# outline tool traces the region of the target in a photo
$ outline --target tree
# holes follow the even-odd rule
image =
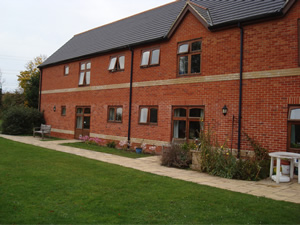
[[[0,68],[0,111],[2,108],[2,82],[3,84],[2,79],[2,73]]]
[[[27,84],[25,89],[24,90],[25,103],[30,107],[36,108],[36,109],[38,108],[39,94],[39,84],[40,76],[39,74],[31,77]]]
[[[11,107],[16,106],[24,105],[25,97],[24,99],[24,94],[19,90],[14,90],[16,91],[12,93],[8,92],[7,92],[2,95],[2,106],[1,111],[5,111]]]
[[[45,61],[46,57],[45,55],[41,55],[37,57],[36,57],[32,60],[28,62],[25,67],[27,69],[19,73],[18,78],[19,85],[24,91],[25,100],[25,104],[29,107],[38,108],[39,90],[39,86],[40,72],[38,68],[37,67]]]

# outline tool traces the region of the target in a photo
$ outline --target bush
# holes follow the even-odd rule
[[[219,146],[217,142],[213,140],[212,136],[210,131],[207,133],[201,135],[201,160],[200,158],[201,166],[201,171],[206,172],[212,175],[233,179],[250,180],[257,180],[264,179],[268,176],[270,161],[268,155],[268,151],[262,147],[256,142],[247,135],[246,134],[247,139],[250,143],[254,150],[255,156],[251,158],[248,157],[244,159],[236,159],[236,157],[231,154],[231,152],[224,150],[225,145]]]
[[[181,145],[177,144],[172,144],[170,148],[162,153],[162,165],[171,167],[182,168],[188,168],[192,161],[191,158],[190,148],[185,144]]]
[[[107,147],[112,148],[116,148],[116,143],[113,141],[109,142],[106,144]]]
[[[39,127],[42,123],[46,123],[45,122],[42,112],[41,114],[37,109],[29,108],[22,106],[15,106],[6,110],[3,114],[2,132],[5,134],[17,135],[24,134],[32,134],[32,131],[34,127]]]

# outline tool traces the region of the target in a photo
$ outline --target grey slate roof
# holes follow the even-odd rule
[[[201,6],[209,9],[210,14],[213,25],[219,25],[224,23],[228,23],[234,21],[246,20],[246,19],[255,17],[260,15],[264,15],[273,13],[278,12],[282,9],[287,1],[285,0],[193,0],[193,2]]]
[[[263,16],[281,11],[288,0],[191,0],[194,4],[189,3],[187,0],[179,0],[154,9],[92,30],[76,35],[46,60],[40,67],[48,66],[70,60],[123,48],[148,42],[152,42],[157,40],[166,38],[169,32],[185,7],[188,4],[205,20],[209,29],[212,29],[216,26],[221,26],[228,23],[236,21],[244,21],[256,17]]]

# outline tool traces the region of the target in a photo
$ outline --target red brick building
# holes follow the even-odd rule
[[[300,152],[300,83],[299,50],[300,2],[291,0],[253,1],[212,1],[198,0],[184,1],[180,0],[80,34],[76,35],[43,63],[40,67],[42,72],[41,81],[40,110],[44,112],[47,123],[52,125],[52,131],[55,136],[67,138],[77,138],[82,135],[117,141],[129,139],[133,143],[142,143],[160,146],[169,143],[174,139],[195,139],[202,125],[204,130],[210,129],[214,131],[220,143],[226,140],[228,145],[242,154],[251,149],[243,134],[246,133],[271,151],[289,151]],[[227,108],[227,114],[223,116],[223,108]]]

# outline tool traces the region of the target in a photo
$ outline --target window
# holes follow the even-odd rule
[[[160,49],[152,49],[154,50],[149,50],[143,51],[142,55],[141,66],[142,67],[146,67],[150,66],[159,65],[160,57]]]
[[[199,138],[200,132],[204,129],[203,125],[204,113],[204,108],[202,107],[174,107],[173,110],[173,138],[176,139],[192,139]]]
[[[82,62],[80,65],[80,73],[79,82],[79,86],[85,86],[90,85],[91,66],[91,62],[87,61],[89,62]]]
[[[288,119],[288,151],[296,152],[300,152],[300,106],[290,106],[289,110]]]
[[[66,106],[61,106],[61,116],[65,116],[66,114]]]
[[[64,74],[65,76],[69,75],[69,66],[67,64],[64,68]]]
[[[202,42],[199,40],[195,40],[187,42],[178,44],[178,73],[180,76],[185,75],[190,75],[199,74],[201,71],[201,54]]]
[[[111,58],[108,70],[112,72],[116,71],[120,71],[124,70],[125,66],[125,56],[116,56]]]
[[[108,109],[108,121],[111,122],[122,122],[122,107],[118,106],[110,106]]]
[[[142,124],[157,124],[158,120],[158,107],[154,107],[142,106],[144,107],[140,107],[140,112],[139,123]]]

